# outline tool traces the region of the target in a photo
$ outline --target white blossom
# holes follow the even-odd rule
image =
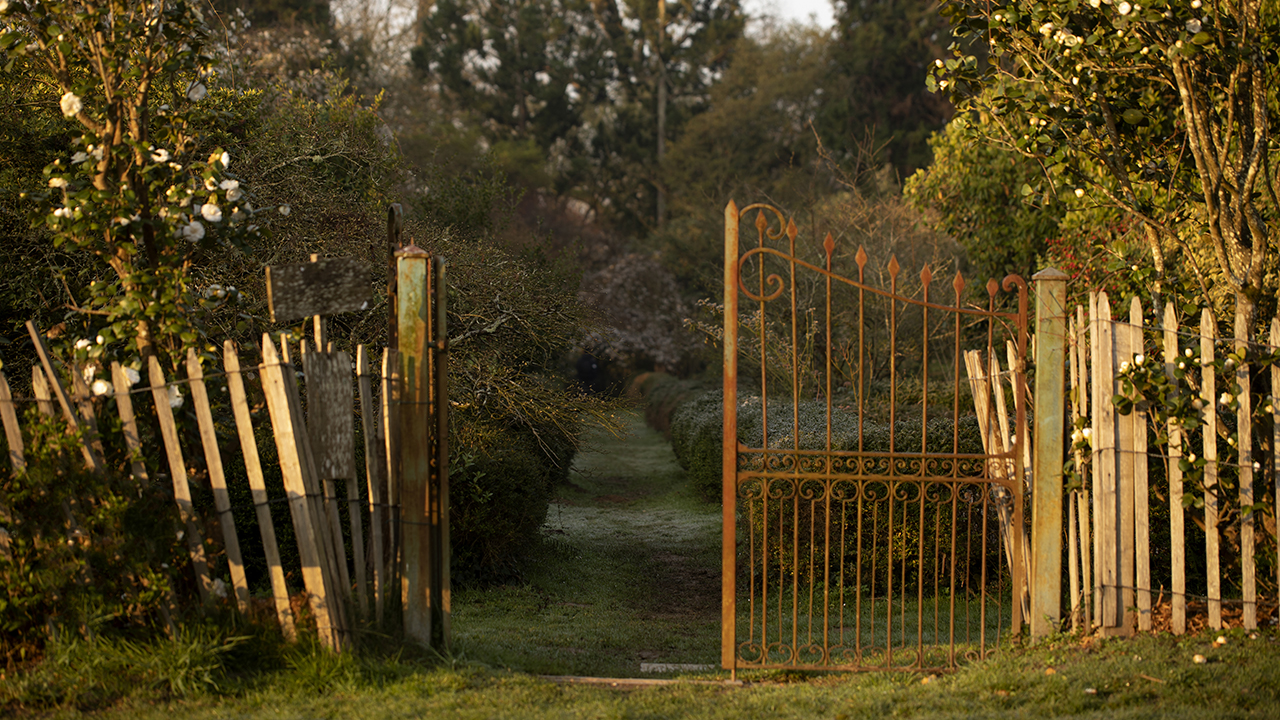
[[[230,202],[235,202],[243,196],[243,191],[241,190],[239,181],[232,179],[228,179],[219,183],[219,187],[226,192],[226,199]]]
[[[191,242],[197,242],[205,237],[205,227],[198,221],[193,221],[183,227],[181,231],[183,238]]]
[[[77,340],[74,346],[76,350],[83,350],[88,348],[91,344],[90,340],[86,338],[81,339]]]
[[[1129,14],[1132,9],[1132,7],[1129,2],[1125,1],[1121,1],[1117,6],[1117,10],[1121,15],[1125,15]]]
[[[96,375],[97,367],[93,365],[88,365],[81,370],[82,376],[86,383],[91,383]]]
[[[291,212],[291,207],[287,204],[279,206],[278,210],[281,215],[287,217]]]
[[[1185,23],[1186,30],[1190,33],[1195,34],[1200,32],[1202,27],[1201,22],[1199,19],[1192,18]]]
[[[111,385],[104,380],[100,379],[93,381],[91,388],[92,393],[96,396],[99,396],[107,394],[111,391]]]
[[[88,160],[89,155],[82,151],[78,151],[73,154],[72,159],[72,164],[80,164]]]
[[[168,150],[163,148],[160,148],[151,154],[151,160],[156,163],[165,163],[169,161],[171,156]]]
[[[168,389],[168,400],[170,408],[176,409],[181,407],[184,403],[184,399],[177,385],[170,385]]]
[[[48,182],[48,186],[51,188],[63,188],[67,187],[68,183],[64,178],[58,177],[52,177]]]
[[[1051,22],[1047,22],[1040,26],[1039,31],[1040,34],[1045,37],[1049,37],[1053,32],[1056,26]]]
[[[81,98],[73,92],[67,92],[60,98],[60,108],[65,117],[74,117],[82,111],[83,105]]]
[[[222,210],[215,204],[211,203],[206,203],[201,208],[201,214],[207,221],[215,223],[220,222],[223,218]]]
[[[140,381],[140,373],[134,368],[126,367],[123,371],[130,386],[134,385]]]
[[[1082,188],[1077,188],[1073,191],[1077,198],[1082,198],[1085,194],[1085,190]]]
[[[207,89],[204,84],[197,82],[190,85],[186,93],[189,100],[196,102],[203,100],[207,95]]]
[[[218,187],[218,183],[216,179],[210,177],[205,179],[204,184],[204,188],[210,192],[215,191]]]

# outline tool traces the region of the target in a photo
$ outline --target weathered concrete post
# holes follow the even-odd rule
[[[1033,469],[1031,586],[1031,634],[1033,638],[1043,637],[1057,630],[1061,619],[1064,433],[1065,411],[1066,292],[1067,274],[1050,267],[1033,276],[1036,286],[1036,318],[1034,420],[1035,425]]]

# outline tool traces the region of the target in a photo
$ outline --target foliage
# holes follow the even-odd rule
[[[107,471],[94,473],[84,468],[81,453],[84,439],[81,433],[70,433],[62,421],[43,417],[31,406],[24,423],[30,434],[25,470],[0,474],[0,506],[3,510],[8,550],[0,554],[0,655],[9,661],[33,658],[52,634],[77,633],[89,624],[107,619],[121,626],[152,626],[172,597],[172,578],[165,568],[182,556],[175,539],[176,518],[164,510],[172,506],[160,484],[139,487],[129,479],[127,459],[115,456]]]
[[[824,85],[825,97],[814,123],[832,145],[832,150],[849,159],[868,154],[876,157],[877,165],[890,164],[901,178],[928,163],[930,150],[926,139],[949,120],[952,110],[948,102],[927,92],[922,83],[930,63],[944,54],[946,23],[934,1],[886,2],[882,0],[842,0],[836,3],[836,33],[830,50],[831,76]]]
[[[1274,293],[1272,233],[1279,204],[1271,171],[1275,150],[1268,144],[1271,110],[1277,98],[1275,66],[1268,58],[1280,28],[1280,16],[1263,0],[1205,4],[1156,2],[1142,5],[1106,0],[1047,2],[1026,6],[952,0],[944,6],[957,38],[987,46],[990,58],[985,62],[957,47],[954,58],[938,61],[929,86],[946,92],[968,117],[965,126],[976,141],[994,142],[1029,157],[1043,168],[1043,180],[1032,192],[1050,194],[1071,191],[1085,202],[1119,209],[1140,228],[1154,264],[1156,293],[1166,278],[1190,270],[1203,288],[1221,282],[1251,303]]]
[[[683,379],[661,372],[652,372],[639,375],[632,381],[632,387],[639,395],[645,403],[645,420],[650,427],[662,433],[670,440],[670,429],[672,420],[676,412],[686,403],[702,395],[708,390],[707,383],[702,381]]]
[[[605,356],[611,359],[628,362],[634,367],[675,368],[687,356],[691,339],[680,322],[688,314],[673,276],[655,258],[633,253],[624,256],[606,268],[583,278],[581,294],[585,303],[601,314],[610,327],[599,340]]]
[[[119,337],[149,355],[157,342],[170,351],[197,343],[199,328],[191,317],[202,301],[185,283],[185,273],[196,253],[222,245],[238,245],[259,232],[249,195],[228,171],[232,156],[223,150],[204,146],[194,126],[211,123],[208,86],[217,62],[202,12],[193,2],[141,3],[134,0],[87,0],[75,3],[6,2],[1,40],[6,71],[31,62],[62,93],[58,103],[63,115],[80,123],[83,131],[71,141],[75,152],[44,167],[47,190],[36,196],[44,223],[53,234],[55,246],[64,243],[98,258],[113,270],[116,278],[93,289],[90,311],[104,314],[107,324],[98,331],[108,342]]]

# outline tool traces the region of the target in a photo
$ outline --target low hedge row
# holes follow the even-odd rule
[[[954,448],[961,453],[982,453],[981,436],[976,416],[960,417],[958,429],[951,418],[936,418],[923,425],[919,417],[897,420],[891,434],[889,424],[867,420],[860,427],[857,412],[837,407],[831,413],[831,447],[836,450],[858,449],[860,431],[863,450],[874,452],[898,451],[920,452],[923,432],[927,438],[925,446],[927,452],[950,453]],[[723,391],[716,390],[703,393],[679,405],[671,418],[670,437],[677,460],[687,472],[696,491],[708,501],[717,501],[721,495],[722,457]],[[817,399],[800,402],[798,410],[800,449],[816,450],[826,447],[826,403]],[[747,446],[760,447],[763,441],[765,405],[757,395],[739,398],[738,421],[738,439]],[[768,403],[769,448],[790,448],[794,436],[796,413],[788,399]],[[958,437],[958,448],[952,443]]]

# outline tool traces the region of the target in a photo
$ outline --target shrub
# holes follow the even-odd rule
[[[958,435],[951,417],[934,418],[923,427],[919,417],[897,420],[891,434],[888,424],[868,419],[860,424],[857,413],[833,405],[831,421],[831,449],[843,451],[860,449],[870,452],[920,452],[923,435],[927,433],[926,451],[934,453],[983,453],[977,417],[964,415],[959,421]],[[723,391],[718,390],[705,393],[681,405],[672,416],[671,435],[673,451],[699,495],[711,502],[720,499],[722,481]],[[799,403],[799,448],[811,450],[826,448],[826,404],[816,399]],[[794,410],[789,399],[777,398],[768,403],[769,448],[790,448],[796,436]],[[759,396],[747,396],[739,398],[738,435],[740,442],[752,447],[761,447],[765,425],[764,403]]]
[[[685,403],[705,393],[708,384],[702,381],[681,379],[661,372],[652,372],[637,376],[633,383],[633,387],[645,403],[645,417],[647,424],[671,438],[670,426],[675,412]]]

